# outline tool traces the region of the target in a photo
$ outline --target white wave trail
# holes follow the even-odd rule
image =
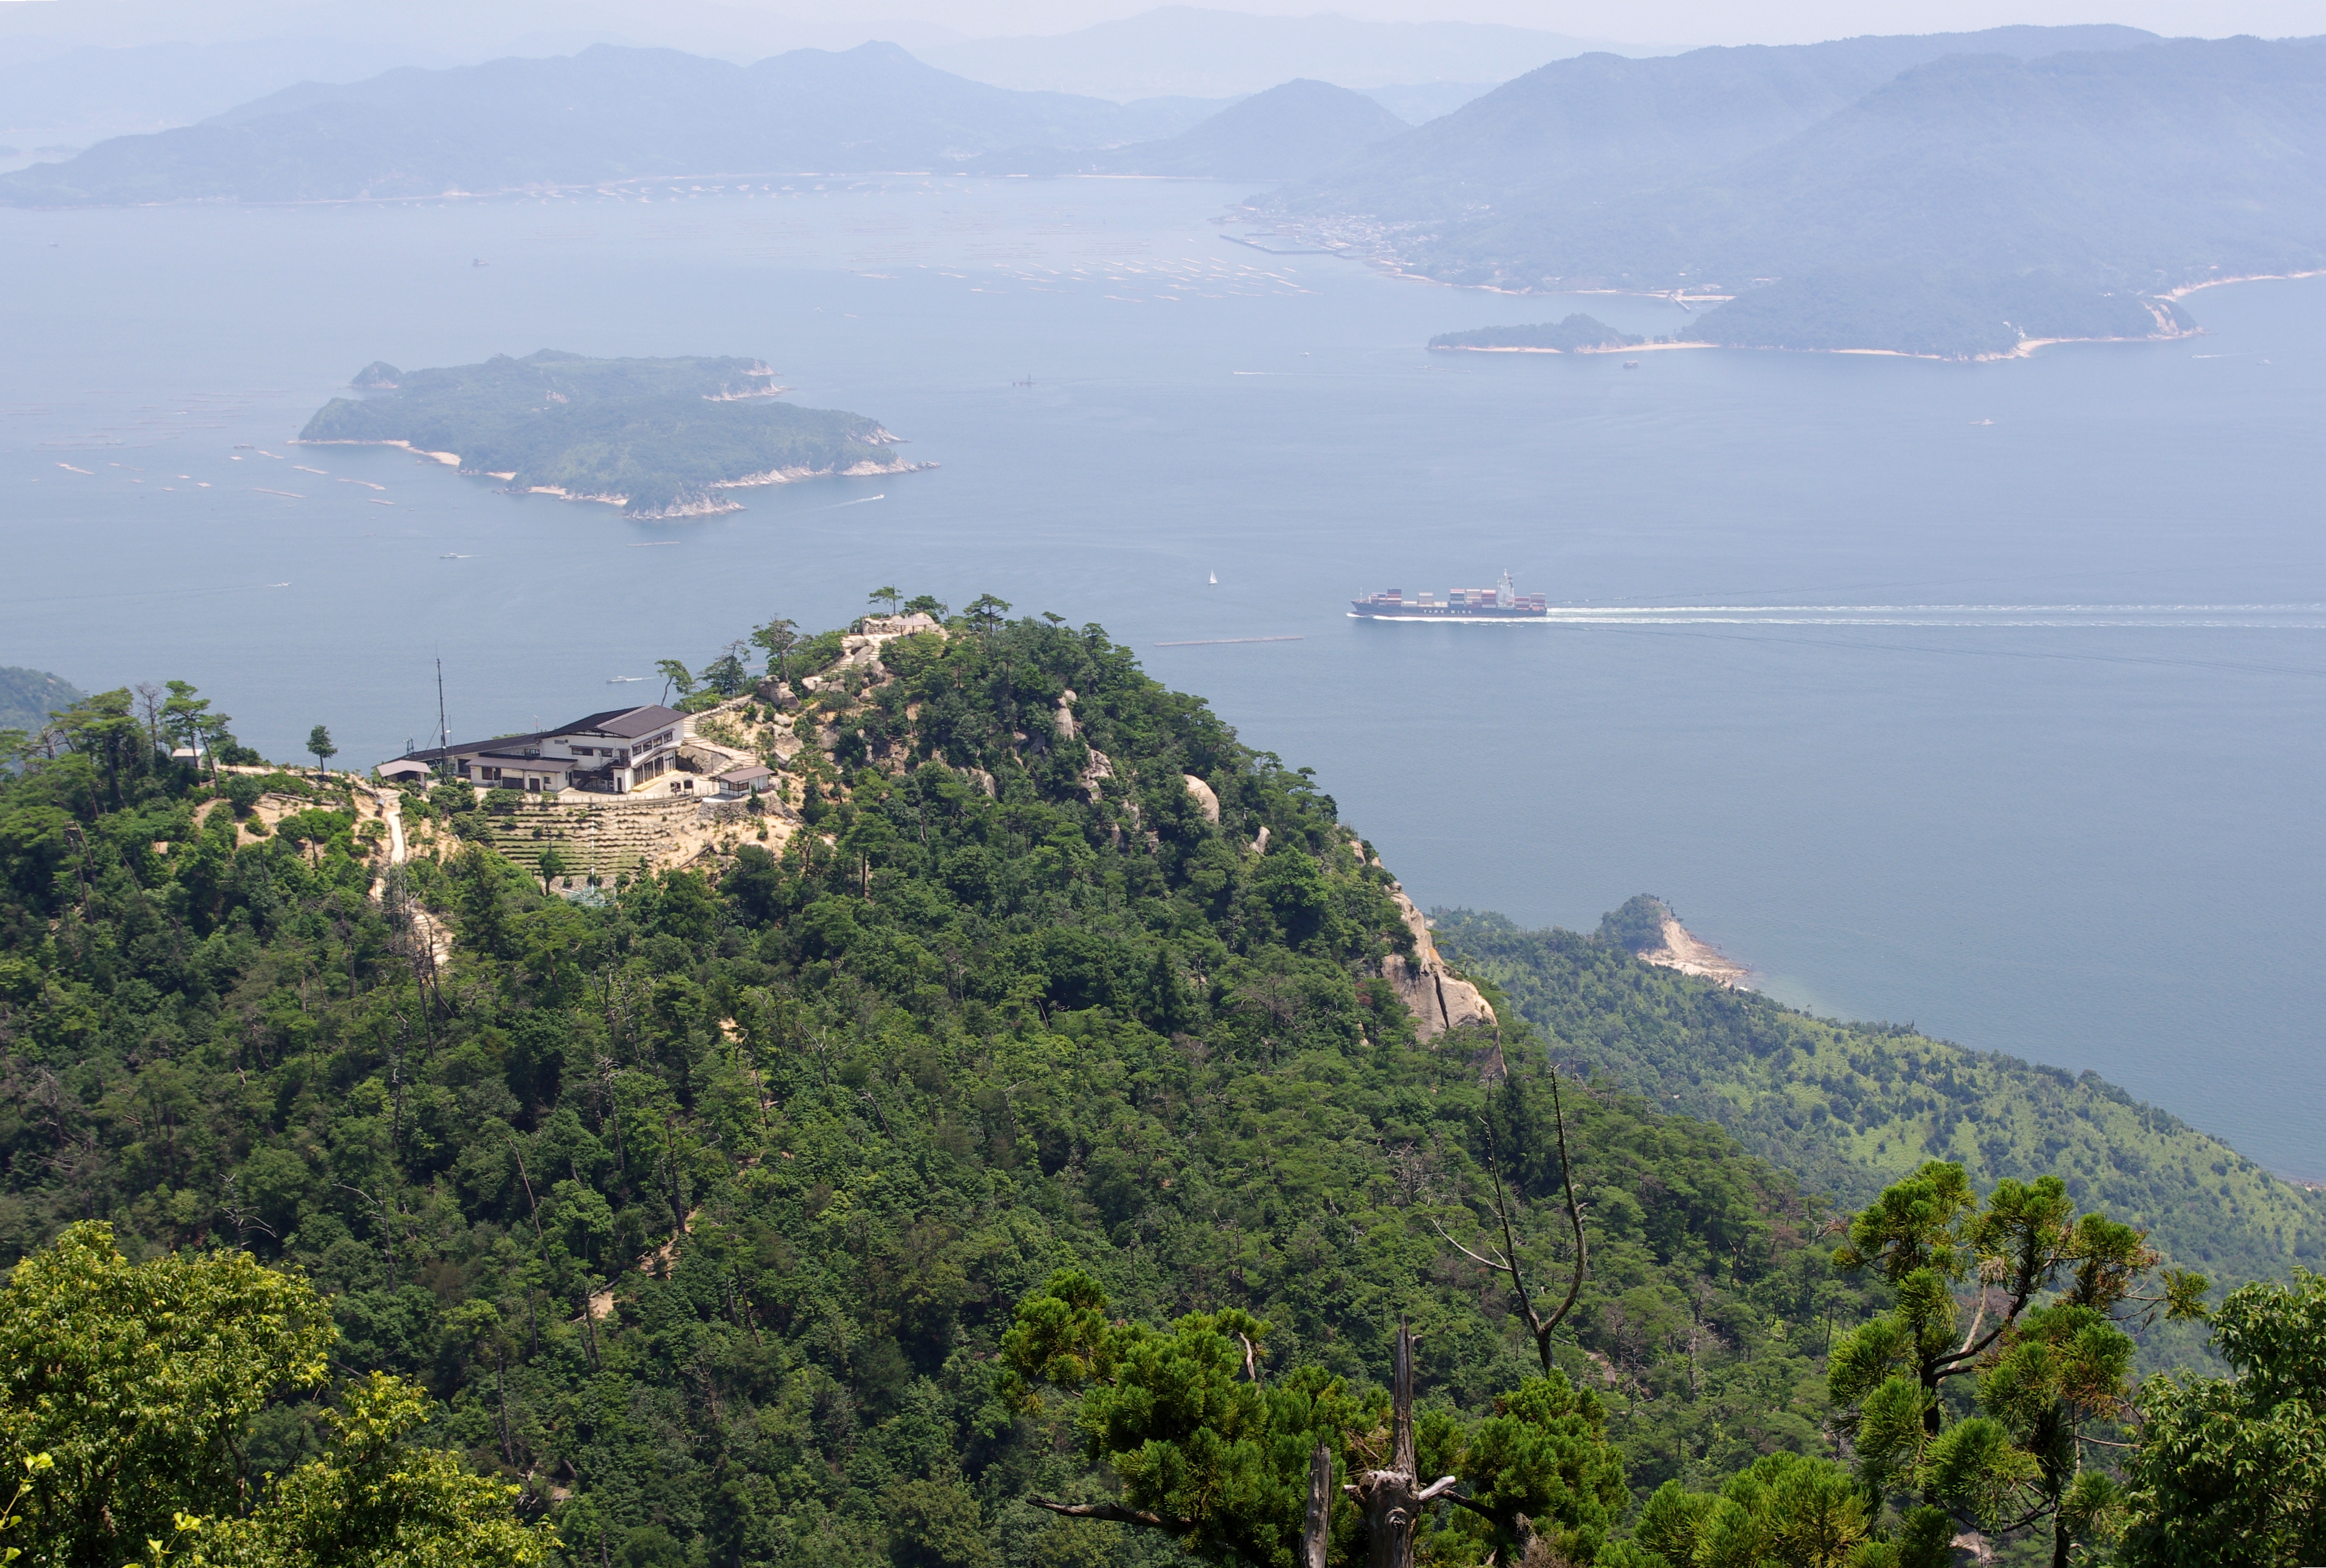
[[[1544,622],[1568,625],[1726,625],[2061,629],[2101,628],[2270,630],[2326,630],[2326,604],[1921,604],[1809,605],[1553,605]]]

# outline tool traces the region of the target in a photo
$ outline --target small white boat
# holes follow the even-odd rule
[[[1217,586],[1217,579],[1215,571],[1209,574],[1208,585]]]

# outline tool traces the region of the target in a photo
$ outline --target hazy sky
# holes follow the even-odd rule
[[[518,33],[578,29],[663,42],[730,29],[740,12],[747,33],[834,45],[879,36],[913,43],[945,38],[1062,33],[1150,10],[1164,0],[0,0],[0,11],[18,33],[70,34],[81,42],[142,42],[169,38],[368,35],[402,19],[415,36],[449,34],[515,30]],[[1633,0],[1618,6],[1601,0],[1195,0],[1214,9],[1294,16],[1329,12],[1378,21],[1461,21],[1506,23],[1585,38],[1652,44],[1800,42],[1860,34],[1963,31],[2014,23],[2122,23],[2170,35],[2326,34],[2326,0]]]
[[[1307,14],[1324,10],[1382,21],[1447,20],[1502,23],[1585,36],[1633,40],[1716,42],[1807,41],[1858,34],[1959,31],[2014,23],[2121,23],[2173,35],[2222,36],[2244,32],[2273,36],[2326,33],[2326,0],[1633,0],[1619,6],[1588,0],[1335,0],[1317,4],[1209,0],[1212,7],[1274,14]],[[1149,9],[1157,0],[834,0],[812,7],[768,0],[766,10],[828,21],[843,13],[867,19],[897,17],[942,24],[969,34],[1055,33]]]

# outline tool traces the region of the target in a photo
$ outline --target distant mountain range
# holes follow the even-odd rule
[[[199,199],[278,201],[379,200],[567,186],[649,177],[948,170],[990,173],[1140,173],[1267,182],[1309,177],[1410,126],[1372,98],[1324,82],[1295,80],[1239,102],[1164,98],[1131,103],[992,87],[935,70],[893,45],[870,43],[843,52],[800,50],[746,66],[667,51],[596,46],[569,58],[504,60],[450,70],[398,69],[351,85],[306,83],[247,102],[196,126],[104,141],[68,162],[36,165],[0,177],[0,201],[23,205],[82,205]]]
[[[859,20],[837,6],[816,18],[706,0],[399,0],[392,9],[335,0],[19,0],[0,5],[0,139],[22,146],[70,144],[187,126],[302,81],[351,82],[396,67],[449,68],[507,57],[568,56],[596,44],[672,48],[740,64],[803,47],[842,51],[873,40],[897,42],[938,68],[995,86],[1125,100],[1168,97],[1233,99],[1305,76],[1381,93],[1389,108],[1414,124],[1442,114],[1527,68],[1594,49],[1642,53],[1641,48],[1523,29],[1453,23],[1388,23],[1328,14],[1278,18],[1178,5],[1055,36],[970,39],[946,28],[891,15]]]
[[[2187,330],[2188,319],[2163,295],[2219,277],[2326,267],[2326,45],[2318,41],[2163,41],[2123,28],[2021,29],[1923,39],[1865,39],[1800,48],[1707,50],[1661,61],[1593,56],[1542,67],[1440,119],[1257,204],[1282,223],[1440,281],[1549,292],[1598,288],[1738,296],[1684,335],[1707,341],[1800,348],[1882,348],[1957,356],[2010,352],[2029,338],[2143,336]]]
[[[1084,153],[1035,147],[1015,147],[974,162],[972,172],[998,173],[1120,174],[1220,179],[1255,182],[1310,180],[1368,147],[1402,135],[1412,127],[1372,97],[1317,80],[1298,79],[1233,102],[1175,136]]]
[[[443,57],[382,61],[377,51],[360,44],[294,40],[216,44],[162,43],[117,48],[79,46],[31,61],[0,61],[0,137],[23,143],[67,141],[79,146],[98,138],[187,126],[302,79],[351,80],[376,74],[386,64],[449,65]]]
[[[1228,97],[1248,95],[1295,78],[1319,78],[1358,89],[1438,82],[1500,82],[1539,65],[1596,50],[1627,54],[1670,51],[1512,26],[1452,22],[1383,23],[1330,14],[1275,17],[1176,5],[1058,35],[985,38],[919,47],[914,51],[930,63],[974,79],[1022,89],[1075,92],[1126,100],[1158,96]]]
[[[1412,127],[1370,97],[1321,81],[1298,79],[1242,99],[1170,139],[1121,147],[1106,155],[1109,168],[1152,175],[1203,176],[1233,180],[1303,179],[1314,176],[1366,147],[1405,134]]]
[[[396,70],[349,86],[306,84],[253,101],[197,126],[103,142],[67,163],[36,165],[0,178],[0,201],[52,205],[219,198],[274,201],[395,198],[600,182],[639,176],[918,170],[960,167],[994,149],[1025,145],[1091,150],[1175,135],[1220,106],[1174,99],[1141,105],[987,87],[926,66],[895,45],[870,43],[842,52],[799,50],[746,67],[671,51],[595,46],[570,58],[507,59],[449,70]]]
[[[1590,54],[1545,65],[1413,129],[1378,100],[1322,80],[1295,79],[1238,100],[1161,98],[1131,102],[993,86],[936,69],[892,44],[792,51],[745,66],[669,51],[598,46],[569,57],[389,71],[344,87],[311,83],[258,98],[195,126],[102,142],[75,158],[0,175],[0,203],[67,205],[200,199],[282,201],[429,197],[654,178],[926,171],[1003,174],[1140,173],[1279,183],[1253,210],[1308,240],[1447,282],[1546,293],[1602,288],[1733,298],[1684,334],[1707,341],[1802,348],[1879,348],[1950,355],[2008,354],[2031,339],[2143,336],[2189,330],[2173,293],[2219,277],[2326,268],[2326,41],[2163,41],[2132,28],[2073,26],[1695,51],[1660,59]]]

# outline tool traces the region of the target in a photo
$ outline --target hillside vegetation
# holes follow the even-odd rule
[[[0,731],[15,730],[34,733],[42,727],[50,712],[68,708],[82,698],[83,694],[58,677],[45,671],[14,667],[0,667]]]
[[[256,838],[236,826],[263,781],[233,774],[221,795],[162,751],[123,691],[93,696],[60,722],[70,749],[0,784],[0,1248],[13,1260],[101,1218],[126,1261],[76,1231],[86,1267],[116,1273],[172,1248],[225,1247],[300,1270],[329,1296],[334,1379],[395,1375],[443,1403],[426,1435],[521,1489],[526,1517],[553,1519],[571,1562],[653,1568],[816,1560],[850,1568],[1140,1568],[1173,1555],[1169,1538],[1103,1521],[1111,1473],[1187,1489],[1103,1445],[1177,1420],[1139,1390],[1197,1358],[1223,1412],[1288,1421],[1297,1473],[1308,1398],[1347,1408],[1341,1464],[1363,1458],[1402,1319],[1420,1333],[1421,1442],[1504,1502],[1432,1515],[1423,1563],[1483,1568],[1531,1512],[1576,1561],[1679,1568],[1621,1539],[1639,1498],[1707,1494],[1746,1469],[1874,1519],[1842,1470],[1787,1458],[1835,1451],[1826,1357],[1891,1302],[1881,1274],[1837,1273],[1824,1201],[1713,1122],[1547,1071],[1588,1037],[1596,1061],[1755,1059],[1756,1043],[1865,1060],[1854,1117],[1909,1127],[1949,1106],[1930,1043],[1874,1037],[1661,981],[1624,957],[1574,940],[1578,1003],[1538,1034],[1509,1004],[1540,1005],[1519,973],[1461,936],[1506,981],[1501,1022],[1424,1027],[1398,989],[1421,948],[1399,889],[1307,775],[1246,745],[1198,699],[1163,689],[1098,628],[1004,619],[991,601],[842,668],[838,638],[761,639],[820,684],[791,719],[806,745],[721,852],[567,900],[476,842],[390,868],[380,835],[346,809],[352,781],[263,780],[309,803]],[[340,1451],[320,1406],[287,1391],[213,1456],[226,1498]],[[1512,1243],[1544,1308],[1577,1273],[1568,1192],[1589,1256],[1564,1324],[1540,1345],[1489,1260]],[[2213,1244],[2224,1264],[2262,1259],[2275,1236],[2241,1166]],[[2081,1172],[2084,1097],[2066,1084],[2058,1113],[2031,1102],[2007,1124]],[[1817,1180],[1893,1158],[1877,1129],[1874,1158],[1812,1157],[1831,1110],[1793,1145]],[[1046,1321],[1103,1339],[1087,1362],[1036,1331]],[[1084,1519],[1035,1507],[1032,1497],[1101,1499]],[[473,820],[409,791],[406,814]],[[2159,1120],[2167,1155],[2196,1143]]]
[[[621,501],[633,517],[733,508],[718,491],[740,483],[847,471],[893,471],[904,466],[884,449],[897,440],[868,418],[841,411],[805,409],[774,400],[770,370],[740,359],[595,359],[545,349],[521,359],[504,355],[479,365],[405,372],[382,363],[368,368],[356,380],[366,397],[333,399],[301,431],[301,442],[404,442],[419,450],[456,454],[462,471],[505,477],[516,490],[552,489],[579,499]]]
[[[2284,1181],[2216,1139],[2101,1079],[1930,1039],[1905,1029],[1820,1020],[1751,992],[1733,990],[1636,960],[1619,910],[1595,938],[1558,929],[1526,931],[1500,916],[1453,910],[1438,915],[1437,938],[1472,971],[1489,979],[1545,1037],[1552,1055],[1669,1109],[1717,1122],[1749,1149],[1853,1207],[1930,1159],[1958,1161],[1977,1182],[2060,1174],[2075,1199],[2145,1229],[2170,1259],[2233,1283],[2284,1276],[2297,1264],[2316,1269],[2326,1252],[2326,1196]]]

